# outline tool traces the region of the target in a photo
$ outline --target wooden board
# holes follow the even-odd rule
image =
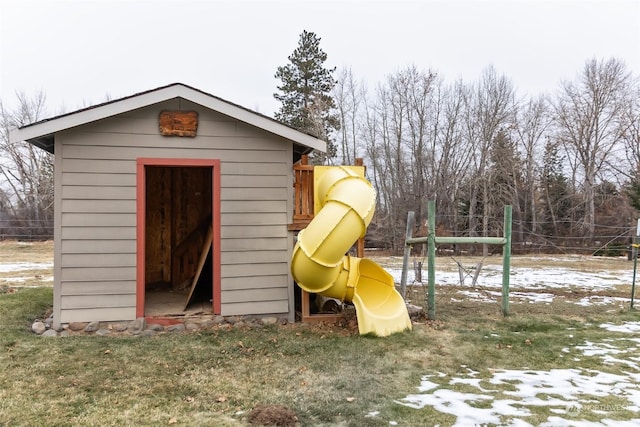
[[[161,111],[159,118],[160,133],[165,136],[180,136],[195,137],[197,132],[198,122],[198,113],[194,111]]]
[[[191,285],[190,290],[185,303],[184,310],[186,311],[189,305],[198,281],[200,277],[208,255],[212,248],[212,240],[213,232],[211,227],[209,227],[203,246],[198,263],[197,269]]]

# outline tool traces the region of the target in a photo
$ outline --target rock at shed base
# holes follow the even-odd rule
[[[47,329],[45,323],[44,323],[40,321],[37,321],[33,323],[31,328],[34,333],[38,335],[42,335]]]

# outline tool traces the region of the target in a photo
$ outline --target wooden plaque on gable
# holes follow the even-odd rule
[[[180,136],[195,137],[197,132],[198,120],[198,113],[195,111],[161,111],[159,118],[160,133],[165,136]]]

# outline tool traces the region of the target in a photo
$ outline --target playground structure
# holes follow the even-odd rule
[[[343,301],[352,302],[355,306],[360,334],[372,333],[378,336],[386,336],[412,327],[404,299],[396,290],[393,277],[380,266],[369,259],[345,255],[357,240],[364,236],[375,212],[375,191],[372,186],[364,177],[364,166],[340,166],[330,167],[316,166],[314,170],[314,215],[307,227],[300,231],[292,256],[291,267],[293,278],[303,290]]]
[[[427,225],[428,232],[426,237],[411,237],[415,224],[415,215],[414,211],[409,211],[407,223],[400,291],[403,297],[406,293],[407,273],[411,247],[416,244],[427,244],[428,291],[427,296],[427,317],[432,320],[436,319],[435,310],[435,256],[437,244],[484,244],[503,245],[502,296],[502,312],[504,316],[509,316],[509,290],[511,247],[512,213],[512,208],[509,204],[504,207],[504,218],[503,237],[477,237],[473,236],[461,237],[436,237],[435,201],[429,201],[427,205],[428,216]]]

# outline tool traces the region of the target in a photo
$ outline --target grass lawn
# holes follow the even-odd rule
[[[301,426],[432,426],[467,425],[474,422],[491,425],[542,425],[626,425],[640,423],[640,367],[638,334],[606,327],[602,324],[640,326],[640,313],[614,304],[576,305],[583,295],[563,289],[564,296],[549,303],[512,302],[510,317],[501,317],[499,304],[470,299],[459,301],[443,289],[438,300],[438,320],[416,323],[413,331],[380,338],[357,335],[357,330],[331,325],[298,324],[247,329],[219,329],[144,337],[75,336],[63,338],[43,338],[30,333],[31,322],[49,309],[53,297],[51,286],[13,288],[0,294],[0,426],[8,425],[160,425],[225,426],[248,425],[248,413],[259,404],[282,404],[295,411]],[[610,292],[629,296],[627,286]],[[4,246],[0,264],[8,262]]]

